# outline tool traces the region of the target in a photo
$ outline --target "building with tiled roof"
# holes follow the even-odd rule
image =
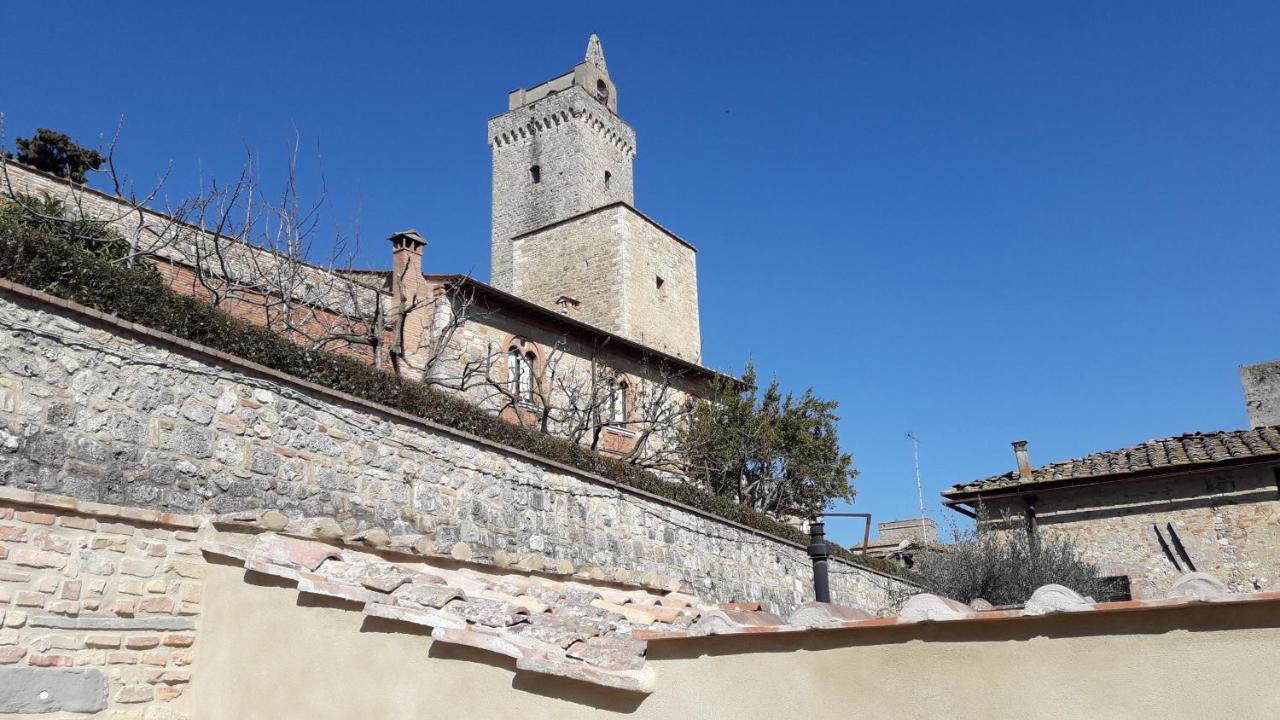
[[[1280,417],[1276,417],[1276,404],[1263,401],[1276,393],[1266,385],[1276,374],[1265,371],[1276,362],[1242,368],[1241,375],[1249,403],[1250,429],[1190,433],[1032,467],[1026,441],[1014,442],[1016,468],[1005,473],[957,484],[942,493],[944,504],[985,524],[1005,523],[1006,519],[1025,523],[1032,532],[1068,532],[1082,548],[1084,555],[1136,596],[1159,594],[1182,573],[1200,571],[1220,575],[1231,587],[1249,591],[1280,586]]]

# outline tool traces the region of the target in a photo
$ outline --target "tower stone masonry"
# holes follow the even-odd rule
[[[507,112],[488,121],[488,136],[493,162],[491,285],[548,308],[571,312],[575,318],[686,360],[700,362],[700,349],[695,248],[634,209],[633,168],[636,144],[635,131],[617,115],[618,93],[607,67],[598,37],[591,35],[584,60],[567,73],[527,89],[510,92]]]

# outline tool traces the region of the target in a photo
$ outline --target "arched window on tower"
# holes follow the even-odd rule
[[[607,83],[602,79],[598,79],[596,87],[596,92],[598,100],[604,105],[608,106],[609,100],[609,89]]]
[[[611,181],[611,172],[606,170],[604,173],[604,184],[606,189],[609,189]]]
[[[531,182],[535,184],[540,183],[541,177],[540,165],[534,165],[529,168]]]

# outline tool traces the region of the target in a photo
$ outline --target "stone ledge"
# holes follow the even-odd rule
[[[130,506],[119,506],[83,500],[68,496],[37,492],[0,485],[0,503],[9,503],[67,511],[88,516],[126,520],[141,523],[177,527],[195,531],[201,524],[201,519],[193,515],[178,514]]]
[[[134,630],[175,631],[187,631],[196,629],[194,621],[186,618],[166,617],[131,618],[104,617],[33,616],[28,619],[27,624],[31,627],[77,630],[125,631]]]

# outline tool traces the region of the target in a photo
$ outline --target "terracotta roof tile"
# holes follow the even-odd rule
[[[1244,430],[1186,434],[1174,437],[1147,441],[1137,446],[1095,453],[1079,458],[1049,464],[1033,469],[1031,479],[1025,482],[1016,470],[979,480],[957,484],[942,494],[949,497],[971,493],[1025,486],[1060,480],[1098,479],[1144,471],[1191,468],[1236,460],[1275,458],[1280,461],[1280,427],[1266,427]]]
[[[652,673],[644,665],[646,642],[632,635],[640,626],[656,633],[682,632],[700,616],[702,604],[692,595],[674,595],[664,604],[664,594],[552,580],[534,576],[488,574],[474,569],[423,562],[393,562],[373,552],[269,532],[255,535],[249,545],[224,542],[221,536],[204,544],[205,551],[240,559],[247,569],[296,581],[299,592],[323,595],[361,604],[366,615],[430,627],[433,641],[465,645],[516,658],[518,669],[561,675],[611,687],[646,693],[652,686]],[[321,535],[326,531],[321,523],[292,523],[295,527]],[[219,521],[243,527],[257,518],[223,518]],[[369,539],[352,536],[347,541],[368,544]],[[768,613],[743,613],[764,616]]]

